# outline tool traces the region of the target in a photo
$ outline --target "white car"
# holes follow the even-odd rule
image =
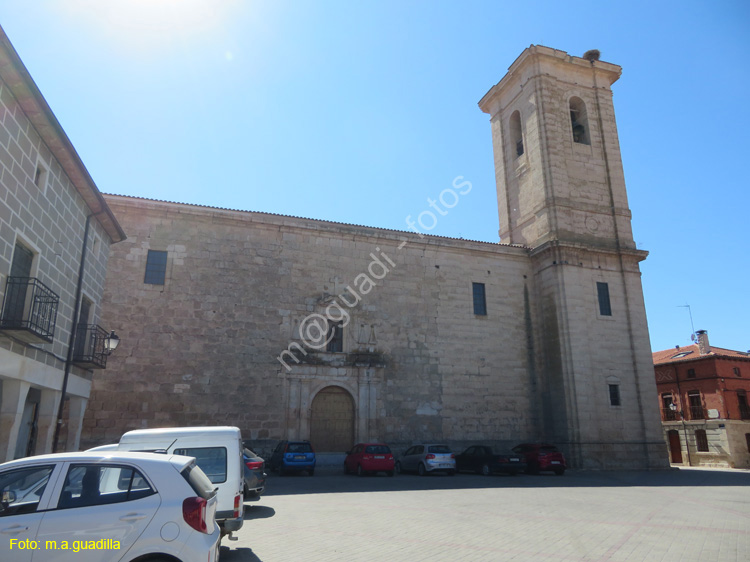
[[[0,464],[0,558],[3,562],[50,561],[61,562],[157,560],[179,560],[183,562],[218,562],[220,531],[215,522],[216,500],[215,487],[191,457],[109,451],[58,454],[35,456]]]

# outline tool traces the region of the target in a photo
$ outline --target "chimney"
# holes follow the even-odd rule
[[[707,332],[706,330],[699,330],[696,332],[698,341],[698,346],[700,355],[705,355],[711,353],[711,346],[710,348]]]

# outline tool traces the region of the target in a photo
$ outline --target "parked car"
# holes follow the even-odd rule
[[[240,431],[237,427],[225,426],[199,426],[195,427],[160,428],[133,430],[125,433],[119,440],[118,451],[144,451],[183,455],[195,457],[198,465],[218,490],[216,520],[220,528],[222,537],[240,529],[244,522],[243,509],[244,471],[245,467],[242,457],[243,445]]]
[[[244,488],[243,493],[245,500],[258,500],[265,489],[266,476],[265,469],[265,461],[253,451],[247,447],[243,448],[244,476]]]
[[[344,474],[355,473],[360,476],[370,473],[384,472],[391,477],[394,475],[395,465],[394,457],[388,445],[380,443],[361,443],[356,445],[348,452],[344,462]]]
[[[513,448],[513,452],[522,455],[525,459],[527,466],[526,471],[532,474],[536,474],[542,471],[551,471],[558,475],[563,475],[566,469],[566,462],[563,455],[554,445],[546,444],[521,444]]]
[[[494,453],[491,447],[483,445],[474,445],[469,447],[462,453],[456,456],[456,471],[471,471],[486,475],[490,475],[496,472],[506,473],[511,475],[515,475],[519,472],[525,470],[526,464],[525,459],[520,455],[512,452],[504,453]]]
[[[396,461],[395,468],[396,472],[415,472],[423,477],[426,473],[440,472],[444,472],[450,475],[454,475],[456,470],[455,456],[447,445],[441,444],[419,444],[411,447]]]
[[[279,472],[279,475],[284,475],[291,472],[307,471],[310,476],[313,476],[316,464],[316,458],[314,450],[309,441],[281,441],[277,445],[272,453],[269,463],[270,469]]]
[[[38,561],[65,562],[83,560],[120,561],[125,562],[146,559],[216,562],[219,557],[220,530],[215,521],[217,501],[215,487],[192,457],[116,451],[50,454],[24,458],[0,465],[0,527],[5,543],[0,549],[3,562]],[[21,544],[41,545],[37,547],[13,548]]]

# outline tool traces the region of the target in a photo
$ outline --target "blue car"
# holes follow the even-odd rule
[[[281,441],[275,448],[269,461],[270,470],[279,471],[279,475],[284,475],[291,472],[297,472],[306,471],[310,476],[314,475],[314,471],[316,463],[315,453],[311,445],[308,441]]]

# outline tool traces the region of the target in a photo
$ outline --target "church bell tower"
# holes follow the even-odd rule
[[[569,454],[573,465],[590,468],[641,468],[666,466],[666,454],[657,407],[657,398],[639,266],[648,253],[637,249],[633,238],[613,104],[611,86],[621,76],[621,67],[600,61],[598,51],[589,51],[582,57],[571,56],[562,51],[532,44],[514,61],[505,77],[482,98],[478,106],[491,116],[501,242],[528,246],[534,276],[527,283],[533,301],[535,369],[540,378],[537,389],[541,420],[538,439],[555,441]]]

